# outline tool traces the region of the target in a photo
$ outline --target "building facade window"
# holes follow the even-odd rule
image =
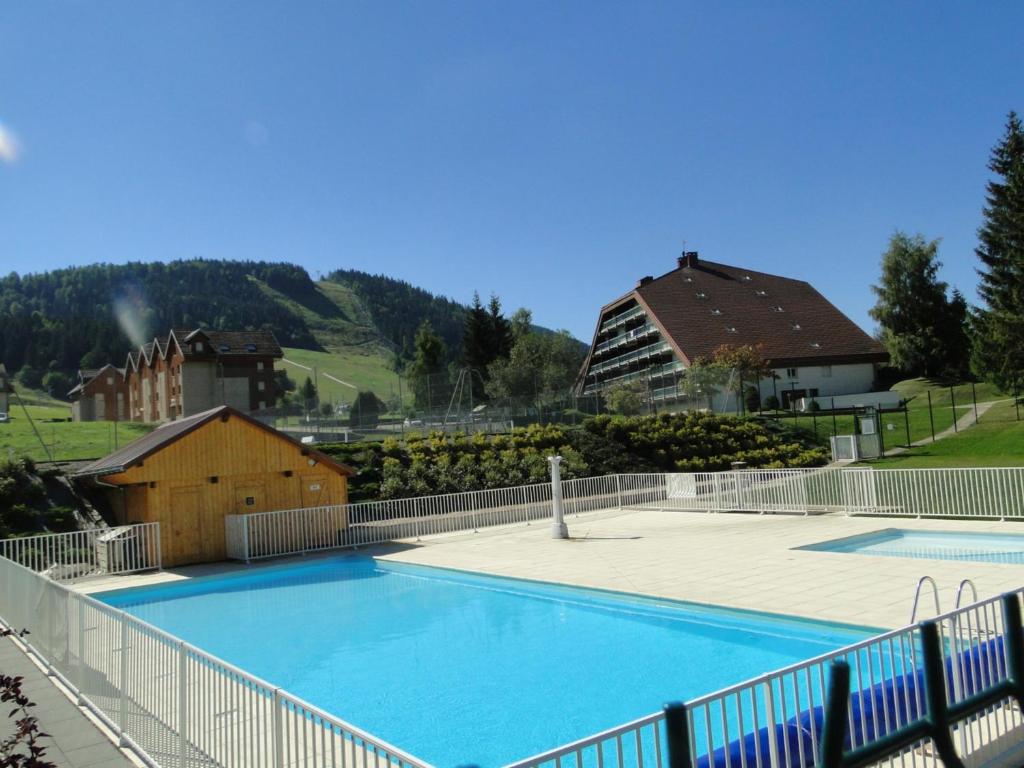
[[[821,378],[831,378],[832,374],[832,365],[825,365],[821,367]]]
[[[258,372],[259,371],[263,371],[264,369],[264,362],[262,361],[257,361],[256,367]]]
[[[261,381],[259,381],[257,385],[258,391],[262,391],[261,392],[265,390],[265,382]]]
[[[798,369],[794,367],[792,368],[787,368],[786,370],[787,378],[792,380],[793,379],[797,379],[798,375]]]

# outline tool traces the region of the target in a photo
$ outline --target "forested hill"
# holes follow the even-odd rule
[[[0,279],[0,359],[11,372],[24,367],[69,372],[110,362],[122,365],[129,349],[173,327],[206,327],[216,329],[272,329],[283,346],[335,351],[354,347],[371,354],[408,356],[418,324],[428,318],[455,357],[458,353],[466,307],[399,280],[352,270],[333,271],[326,280],[313,281],[305,269],[294,264],[196,259],[166,263],[100,264],[21,276],[15,273]]]

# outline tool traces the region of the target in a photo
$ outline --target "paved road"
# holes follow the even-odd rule
[[[82,709],[76,706],[21,650],[10,638],[0,638],[0,670],[5,674],[19,675],[25,679],[21,689],[37,706],[32,709],[32,714],[38,718],[42,731],[50,734],[40,742],[47,747],[45,759],[61,768],[132,768],[136,766],[89,718]],[[11,721],[6,718],[7,708],[0,712],[0,739],[5,738],[10,730]]]

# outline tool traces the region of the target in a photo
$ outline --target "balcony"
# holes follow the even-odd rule
[[[632,320],[645,315],[645,311],[639,306],[636,306],[620,314],[614,316],[601,323],[599,330],[599,335],[615,328],[621,327]]]
[[[647,322],[638,328],[631,329],[595,346],[593,355],[598,356],[608,351],[616,349],[659,333],[657,328],[651,322]]]

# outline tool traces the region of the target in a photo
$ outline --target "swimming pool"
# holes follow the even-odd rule
[[[665,701],[690,698],[860,640],[874,632],[868,629],[388,562],[360,556],[341,556],[305,564],[261,568],[241,575],[199,578],[169,585],[105,593],[97,597],[211,652],[438,766],[472,763],[492,767],[572,741],[657,710]]]
[[[1024,564],[1024,534],[1002,533],[929,532],[898,529],[886,529],[881,531],[822,542],[797,548],[805,550],[866,554],[895,557],[919,558],[997,563]]]

